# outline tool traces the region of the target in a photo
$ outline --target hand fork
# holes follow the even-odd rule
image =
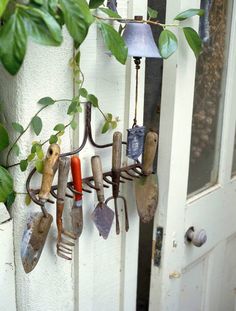
[[[122,134],[119,132],[115,132],[113,136],[112,160],[112,175],[111,173],[112,179],[112,196],[108,198],[105,202],[106,206],[110,200],[114,199],[115,210],[116,228],[116,234],[120,234],[120,229],[118,213],[117,199],[119,198],[122,199],[124,205],[125,217],[125,225],[126,233],[129,229],[129,225],[127,208],[126,199],[122,196],[119,195],[119,189],[121,173],[120,171],[121,165],[121,154],[122,138]]]
[[[75,244],[69,240],[63,237],[63,235],[70,238],[74,240],[76,240],[76,238],[74,234],[64,229],[62,220],[62,216],[64,208],[64,203],[66,194],[67,182],[70,166],[70,158],[65,157],[60,159],[59,160],[58,182],[57,199],[57,218],[56,216],[57,222],[58,235],[57,240],[57,255],[63,258],[68,260],[72,260],[72,251],[71,246],[72,248]]]

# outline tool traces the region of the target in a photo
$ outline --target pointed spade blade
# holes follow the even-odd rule
[[[99,232],[104,239],[107,239],[108,236],[113,222],[114,217],[114,213],[108,206],[103,203],[104,204],[98,204],[93,212],[91,216],[93,221],[95,224]]]

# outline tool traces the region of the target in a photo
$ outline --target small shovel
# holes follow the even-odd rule
[[[105,197],[104,199],[103,177],[101,160],[99,156],[93,156],[91,159],[91,163],[93,175],[95,183],[95,187],[99,189],[98,191],[97,189],[97,197],[99,202],[96,207],[91,216],[101,236],[106,240],[108,236],[113,222],[114,216],[114,212],[104,203]]]
[[[157,175],[153,173],[153,162],[155,157],[157,145],[158,137],[157,133],[153,132],[154,131],[149,131],[146,136],[145,140],[144,149],[142,171],[143,175],[135,181],[135,190],[137,207],[138,213],[142,222],[147,223],[153,219],[157,206],[158,202],[158,186]]]
[[[53,218],[45,209],[44,205],[47,200],[48,199],[52,183],[58,164],[58,160],[60,152],[60,148],[57,144],[52,144],[48,149],[46,157],[44,161],[44,167],[41,188],[39,194],[39,200],[40,198],[42,212],[33,213],[29,218],[25,229],[23,234],[21,246],[21,257],[23,266],[26,273],[30,272],[34,269],[38,262],[42,252],[48,233],[50,229]]]

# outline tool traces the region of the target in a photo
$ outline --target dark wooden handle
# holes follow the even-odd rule
[[[97,190],[97,196],[98,200],[100,203],[104,202],[104,192],[103,181],[103,177],[102,166],[100,157],[96,155],[91,158],[91,163],[92,169],[95,185],[95,187],[99,188],[99,190]]]
[[[115,132],[113,136],[113,140],[112,155],[112,170],[114,170],[115,171],[120,169],[121,165],[121,158],[122,140],[122,133],[120,132]]]
[[[70,168],[70,163],[71,161],[69,157],[59,158],[58,180],[57,196],[58,200],[59,201],[64,201],[65,199],[65,197],[67,185],[68,176]]]
[[[50,192],[54,176],[58,167],[58,161],[60,153],[60,149],[59,145],[55,144],[53,144],[49,146],[44,163],[43,175],[42,180],[41,188],[38,196],[40,200],[44,202],[48,199]]]
[[[153,132],[154,131],[149,131],[146,136],[145,140],[144,149],[143,160],[142,173],[145,175],[150,175],[153,171],[153,162],[155,157],[157,146],[158,141],[158,137],[157,133]]]

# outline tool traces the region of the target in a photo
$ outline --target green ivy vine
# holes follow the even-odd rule
[[[37,104],[41,107],[25,127],[17,122],[12,122],[12,127],[17,134],[16,140],[11,139],[4,124],[0,123],[0,152],[6,151],[6,163],[0,167],[0,202],[4,202],[7,207],[11,206],[16,196],[12,177],[8,169],[18,165],[24,172],[32,162],[38,172],[42,173],[44,156],[43,145],[59,142],[67,128],[77,129],[76,115],[82,111],[83,102],[89,101],[93,107],[99,110],[104,118],[104,124],[100,132],[105,133],[110,129],[116,128],[119,119],[111,114],[103,112],[96,96],[83,87],[84,75],[80,67],[80,46],[84,41],[92,24],[96,23],[101,33],[106,47],[121,65],[126,63],[128,51],[122,36],[126,23],[135,20],[122,18],[119,14],[105,7],[104,0],[90,0],[88,4],[85,0],[0,0],[0,60],[5,69],[12,75],[17,74],[24,60],[27,48],[27,41],[31,40],[39,44],[49,46],[60,46],[63,40],[62,26],[65,25],[74,42],[75,54],[70,61],[70,65],[73,71],[74,80],[77,90],[74,98],[62,99],[54,99],[50,97],[40,98]],[[182,27],[181,22],[196,15],[201,16],[205,13],[200,9],[189,9],[175,16],[173,24],[162,24],[157,20],[158,12],[148,7],[148,19],[136,22],[152,24],[162,28],[157,44],[161,55],[165,60],[177,50],[178,42],[176,35],[170,29],[174,27],[182,31],[189,45],[196,57],[201,53],[202,43],[196,31],[190,27]],[[67,116],[69,121],[65,124],[61,123],[54,125],[53,133],[44,141],[39,140],[31,142],[31,151],[27,156],[16,163],[10,163],[11,153],[20,158],[20,149],[17,142],[31,128],[38,137],[43,129],[43,121],[40,116],[41,111],[61,102],[68,103]],[[118,30],[106,21],[116,21],[121,24]],[[26,201],[30,203],[27,197]]]

